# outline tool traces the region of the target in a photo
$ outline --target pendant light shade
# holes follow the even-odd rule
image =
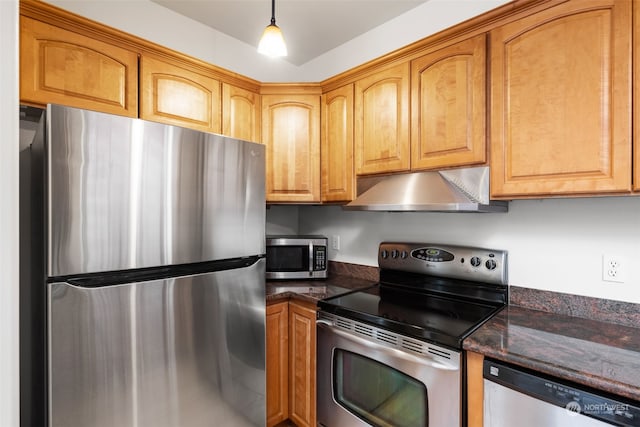
[[[287,50],[281,30],[276,24],[275,17],[275,0],[272,0],[272,13],[270,25],[266,27],[260,40],[258,48],[258,52],[265,55],[273,57],[278,57],[287,56]]]

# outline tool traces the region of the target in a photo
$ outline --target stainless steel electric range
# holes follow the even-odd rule
[[[328,427],[368,426],[421,427],[442,427],[461,426],[466,423],[465,404],[464,359],[462,355],[462,341],[506,305],[508,298],[507,271],[507,252],[502,250],[424,243],[382,242],[379,247],[380,282],[373,287],[319,301],[317,346],[318,356],[317,361],[318,425]]]

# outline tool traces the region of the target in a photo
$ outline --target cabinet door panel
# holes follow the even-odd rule
[[[261,98],[259,94],[240,88],[231,85],[227,83],[223,83],[222,88],[222,133],[228,136],[249,141],[260,142],[261,114]]]
[[[628,191],[630,187],[631,160],[630,83],[630,2],[582,1],[562,4],[492,31],[492,98],[492,194],[496,196],[513,196],[569,194]]]
[[[357,174],[370,174],[408,170],[410,165],[409,160],[409,64],[406,63],[384,70],[355,82],[355,148],[356,170]]]
[[[278,303],[268,304],[266,308],[266,374],[267,394],[266,398],[267,414],[267,426],[272,427],[288,418],[288,377],[289,373],[288,366],[288,301]]]
[[[216,133],[221,133],[220,118],[220,84],[217,80],[183,68],[163,60],[142,56],[140,63],[140,75],[141,93],[140,118]]]
[[[412,62],[412,146],[411,169],[423,169],[486,163],[486,135],[485,130],[486,104],[486,36],[482,34],[473,38],[428,54]]]
[[[353,84],[334,90],[323,95],[322,110],[321,155],[322,202],[338,202],[351,201],[354,196],[354,191],[353,132]]]
[[[299,427],[316,427],[316,421],[316,310],[304,305],[291,301],[289,308],[290,360],[290,418]]]
[[[25,17],[21,17],[21,70],[20,97],[22,102],[40,104],[54,103],[133,117],[138,116],[137,91],[137,81],[138,62],[136,53]]]
[[[313,95],[263,95],[263,138],[266,146],[267,178],[266,182],[267,202],[320,202],[320,140],[319,127],[320,97]]]
[[[633,151],[634,155],[633,166],[633,189],[640,192],[640,4],[634,1],[633,8],[633,38],[634,42],[633,51],[633,56],[634,60],[633,65],[633,109],[634,113],[633,118],[633,125],[634,129],[633,136]]]

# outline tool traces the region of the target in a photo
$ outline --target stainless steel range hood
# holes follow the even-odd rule
[[[364,177],[358,178],[358,194],[357,199],[342,207],[346,210],[394,211],[472,212],[508,212],[508,201],[493,201],[489,199],[489,167],[466,168],[435,171],[419,172],[379,177]]]

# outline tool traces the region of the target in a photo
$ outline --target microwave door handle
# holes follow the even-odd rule
[[[309,276],[312,277],[313,275],[313,261],[314,257],[313,250],[313,244],[311,241],[309,244]]]

